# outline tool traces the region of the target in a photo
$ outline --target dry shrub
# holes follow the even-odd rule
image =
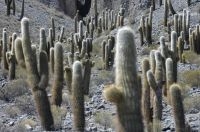
[[[26,81],[22,79],[17,79],[19,80],[14,80],[8,83],[2,88],[0,90],[0,99],[3,100],[9,101],[14,99],[16,97],[26,94],[30,94],[30,90],[28,89],[28,85]]]
[[[95,118],[95,122],[105,127],[106,128],[113,128],[112,117],[111,113],[107,112],[102,110],[103,111],[101,111],[97,113],[96,112]]]
[[[200,65],[200,55],[197,55],[196,53],[189,51],[185,51],[183,54],[185,57],[186,62],[193,64],[197,64]]]
[[[182,83],[191,87],[196,87],[200,86],[200,80],[199,82],[200,78],[200,70],[192,70],[190,71],[186,71],[182,73],[181,74],[180,79]]]
[[[194,96],[188,96],[190,97],[186,97],[183,102],[184,104],[184,108],[185,112],[189,112],[191,109],[195,109],[199,111],[200,111],[200,102],[199,104],[200,100],[200,96],[196,96],[192,97]]]
[[[62,122],[65,118],[67,113],[67,110],[65,108],[56,106],[54,105],[51,106],[51,111],[53,116],[54,122],[54,126],[56,130],[60,130],[62,127]]]

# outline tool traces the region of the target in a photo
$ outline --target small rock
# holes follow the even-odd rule
[[[28,124],[25,124],[25,128],[30,131],[30,130],[34,129]]]

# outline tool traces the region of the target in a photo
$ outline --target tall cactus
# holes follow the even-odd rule
[[[72,104],[73,120],[73,130],[76,131],[84,132],[85,121],[84,110],[84,93],[82,84],[83,80],[82,73],[82,66],[80,62],[79,61],[75,61],[73,65],[72,76]]]
[[[83,67],[84,68],[83,73],[83,77],[84,83],[83,81],[84,89],[84,94],[87,95],[89,94],[89,88],[91,73],[91,69],[94,65],[94,62],[90,60],[87,54],[85,56],[85,60],[82,61]]]
[[[170,87],[174,82],[174,78],[173,67],[173,60],[171,58],[167,58],[166,61],[165,66],[166,64],[166,86],[167,84],[166,92],[168,100],[168,103],[171,104],[169,91]]]
[[[174,81],[177,82],[177,56],[178,58],[177,53],[177,33],[174,31],[172,31],[171,34],[171,49],[172,53],[173,65]]]
[[[53,119],[50,107],[50,105],[45,88],[47,87],[48,83],[48,62],[47,55],[46,53],[42,51],[39,56],[40,58],[40,73],[38,72],[37,65],[35,57],[34,59],[35,56],[32,50],[31,45],[30,37],[29,32],[29,19],[27,18],[23,18],[21,22],[22,40],[22,45],[25,61],[28,77],[29,84],[31,87],[34,98],[36,105],[36,107],[40,117],[42,127],[47,131],[54,130],[53,125]]]
[[[57,42],[54,48],[54,80],[52,90],[52,103],[58,106],[61,106],[62,100],[62,96],[63,82],[64,78],[63,69],[63,50],[62,46],[60,42]]]
[[[162,91],[160,87],[159,89],[159,85],[156,80],[151,70],[150,69],[147,73],[147,76],[148,82],[150,86],[154,92],[155,96],[154,95],[153,108],[153,131],[157,132],[161,131],[161,127],[162,111]]]
[[[8,64],[6,59],[7,45],[7,34],[6,29],[3,29],[3,33],[2,38],[3,47],[2,50],[3,48],[2,55],[3,59],[2,60],[2,68],[8,70]]]
[[[118,31],[117,37],[116,54],[115,59],[116,67],[115,74],[116,72],[115,82],[115,86],[113,86],[109,87],[104,90],[104,96],[110,101],[114,101],[114,103],[116,103],[118,116],[119,126],[119,130],[129,132],[135,131],[139,132],[143,132],[143,128],[142,117],[140,108],[141,104],[140,105],[141,93],[141,89],[138,82],[136,69],[136,50],[133,31],[129,28],[128,27],[124,27]]]
[[[145,121],[146,128],[149,129],[149,125],[152,120],[151,121],[152,116],[151,118],[150,100],[150,86],[149,86],[146,73],[150,68],[149,60],[148,59],[144,59],[142,62],[142,105],[143,117]]]
[[[181,92],[180,86],[177,84],[173,84],[170,88],[171,99],[173,111],[173,113],[175,121],[175,128],[176,132],[185,132],[186,127],[185,126],[185,121],[184,110],[182,101]]]
[[[40,42],[39,51],[42,52],[40,51],[45,51],[47,54],[47,43],[46,39],[45,30],[46,29],[42,28],[40,30]]]
[[[51,21],[52,31],[52,40],[55,41],[56,34],[55,31],[55,22],[53,17],[51,17]]]

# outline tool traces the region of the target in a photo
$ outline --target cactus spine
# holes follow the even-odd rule
[[[120,126],[119,130],[124,131],[130,132],[132,131],[143,132],[143,128],[142,117],[140,110],[140,106],[141,90],[139,87],[138,78],[137,80],[136,63],[136,49],[135,45],[133,32],[130,28],[126,27],[124,27],[118,31],[117,38],[116,54],[115,59],[116,67],[115,74],[116,72],[115,85],[104,90],[104,96],[111,101],[118,101],[116,102],[118,116],[119,126]],[[113,94],[117,93],[117,96],[113,95]],[[111,94],[112,91],[116,91],[112,93]],[[115,97],[119,97],[118,99]]]
[[[185,132],[185,121],[184,110],[182,101],[181,92],[180,86],[177,84],[173,84],[170,88],[171,100],[173,111],[173,113],[175,121],[175,128],[176,132]]]
[[[83,80],[82,75],[82,66],[80,62],[79,61],[75,61],[73,65],[72,80],[72,98],[73,118],[73,126],[74,131],[78,131],[83,132],[84,130],[85,123],[84,108],[84,93],[82,85]]]
[[[47,55],[44,51],[40,52],[40,75],[37,69],[36,59],[33,52],[31,48],[31,43],[29,33],[29,19],[25,18],[23,18],[21,22],[22,40],[22,46],[25,60],[26,68],[27,70],[29,83],[32,89],[32,91],[36,105],[37,110],[39,114],[42,126],[46,131],[54,130],[53,125],[53,119],[52,114],[50,108],[50,106],[45,88],[47,87],[48,83],[48,62]]]
[[[62,46],[60,42],[57,42],[54,49],[54,81],[52,91],[52,103],[56,105],[57,106],[61,106],[62,100],[62,93],[64,76],[63,73],[63,50]]]

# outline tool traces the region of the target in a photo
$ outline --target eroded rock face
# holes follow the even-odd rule
[[[79,10],[81,16],[84,17],[88,14],[89,11],[91,6],[91,0],[58,0],[59,6],[61,9],[62,11],[63,9],[64,13],[73,18],[75,15],[77,10]]]

